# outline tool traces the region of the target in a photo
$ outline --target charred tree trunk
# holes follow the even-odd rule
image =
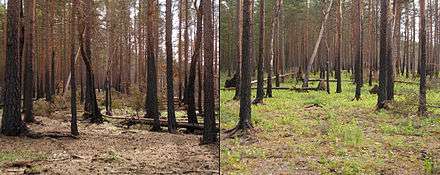
[[[76,96],[77,86],[76,88],[75,65],[75,57],[76,59],[75,50],[75,41],[76,25],[77,19],[76,21],[77,12],[77,8],[78,0],[74,0],[73,3],[71,10],[71,14],[70,35],[70,49],[71,53],[70,58],[70,69],[71,79],[70,83],[71,89],[71,134],[74,135],[79,135],[77,124],[77,111],[76,100],[77,102]]]
[[[356,82],[355,99],[359,101],[361,97],[362,79],[362,50],[361,46],[362,42],[361,21],[362,21],[361,12],[361,2],[359,1],[353,1],[354,11],[354,21],[352,27],[353,25],[354,37],[354,47],[355,55],[354,53],[355,59],[355,84]]]
[[[212,10],[212,5],[211,0],[203,0],[202,2],[204,14],[203,20],[204,28],[203,26],[204,40],[204,63],[205,68],[204,75],[204,120],[203,143],[208,144],[217,143],[217,135],[215,119],[215,101],[214,90],[215,92],[214,83],[214,71],[213,67],[214,51],[214,42],[213,40],[214,36],[214,32]]]
[[[25,42],[24,60],[25,58],[24,85],[24,106],[23,110],[25,115],[24,116],[24,122],[34,122],[35,120],[33,114],[33,99],[32,101],[34,90],[34,81],[33,74],[34,76],[33,67],[33,61],[35,56],[34,49],[34,42],[35,28],[34,30],[35,25],[34,20],[35,22],[35,0],[28,0],[24,2],[25,14],[24,12],[25,20],[25,34],[24,38]]]
[[[260,10],[259,37],[259,48],[258,52],[257,71],[257,92],[256,97],[253,102],[255,104],[262,103],[263,101],[264,95],[264,91],[263,87],[264,83],[263,78],[264,80],[264,59],[263,57],[265,53],[264,52],[264,47],[265,39],[264,34],[265,34],[264,30],[265,22],[264,24],[265,15],[265,11],[264,7],[265,3],[264,0],[260,0],[260,7],[259,12]]]
[[[84,31],[84,37],[81,33],[79,37],[80,41],[81,53],[85,66],[86,70],[86,87],[85,91],[84,118],[89,120],[93,123],[102,123],[103,121],[102,115],[98,107],[96,96],[94,81],[94,76],[92,67],[91,38],[91,27],[92,27],[91,23],[93,19],[92,18],[93,10],[92,12],[93,0],[87,0],[85,3],[85,12],[81,26]]]
[[[6,30],[7,36],[6,54],[5,77],[5,89],[3,93],[4,101],[4,109],[2,119],[1,130],[1,134],[9,136],[17,136],[21,134],[26,131],[26,127],[21,117],[21,100],[20,102],[21,95],[19,87],[20,87],[20,69],[19,65],[20,61],[20,49],[19,45],[20,41],[20,19],[19,21],[21,0],[8,0],[7,17],[7,26]]]
[[[243,15],[242,17],[241,11],[243,3],[243,0],[237,0],[236,14],[237,14],[236,32],[236,36],[238,41],[236,43],[237,54],[236,57],[237,62],[236,67],[236,73],[234,74],[234,78],[236,81],[235,85],[236,87],[235,96],[232,98],[235,100],[239,100],[240,98],[240,92],[241,94],[240,87],[241,72],[242,70],[241,66],[242,54],[242,35],[243,29],[241,23],[242,25],[242,21]]]
[[[251,121],[251,82],[250,61],[251,55],[250,50],[250,40],[249,42],[250,34],[250,29],[252,26],[251,19],[250,17],[252,12],[251,1],[253,0],[244,0],[243,5],[243,26],[242,59],[242,63],[241,65],[242,69],[241,84],[240,106],[239,121],[236,127],[232,131],[230,136],[234,136],[236,133],[240,136],[246,136],[249,134],[249,130],[253,128]],[[280,2],[278,0],[277,4]]]
[[[336,34],[337,40],[336,38],[335,55],[336,56],[335,63],[335,79],[337,80],[336,93],[341,93],[342,91],[342,86],[341,67],[341,49],[342,31],[342,27],[341,29],[342,21],[342,11],[341,0],[336,0],[336,20],[337,18],[336,25]]]
[[[426,49],[426,41],[425,20],[425,0],[419,0],[420,10],[420,30],[419,34],[420,34],[419,38],[420,46],[420,54],[421,52],[420,59],[420,73],[419,71],[420,76],[419,97],[419,106],[418,111],[420,116],[426,116],[427,109],[426,104],[426,54],[427,56]]]
[[[385,102],[387,98],[387,90],[388,84],[387,80],[388,64],[388,49],[387,45],[388,45],[387,37],[388,31],[387,32],[388,18],[388,10],[389,2],[387,1],[381,1],[381,7],[380,12],[381,10],[380,25],[380,51],[379,82],[379,88],[378,97],[377,108],[380,109],[385,108]]]
[[[193,56],[192,56],[191,60],[189,76],[186,89],[187,99],[188,108],[187,111],[188,119],[188,123],[193,124],[194,124],[198,123],[196,113],[195,92],[195,88],[196,70],[197,64],[200,59],[200,51],[202,36],[202,32],[203,28],[202,27],[203,13],[202,8],[199,8],[203,6],[202,5],[201,3],[200,6],[197,11],[197,26],[196,37]],[[189,128],[189,132],[194,132],[194,129]]]
[[[174,105],[174,89],[173,80],[174,82],[173,75],[173,61],[172,40],[172,26],[173,28],[172,21],[172,2],[171,0],[167,0],[166,3],[166,57],[167,79],[167,104],[168,126],[168,130],[171,134],[176,132],[176,121]]]
[[[146,41],[147,39],[147,67],[148,65],[147,82],[148,82],[147,87],[146,101],[145,105],[146,111],[146,117],[153,118],[154,122],[152,130],[157,131],[161,130],[160,125],[160,121],[159,119],[160,115],[158,107],[157,86],[157,74],[156,63],[154,37],[154,29],[153,29],[155,22],[154,18],[156,13],[155,8],[157,1],[155,0],[148,0],[147,3],[147,25],[146,29],[147,35]]]

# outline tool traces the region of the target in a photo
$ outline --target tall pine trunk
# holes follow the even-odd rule
[[[204,40],[204,101],[204,122],[203,139],[203,143],[208,144],[217,142],[217,134],[215,120],[215,101],[214,90],[215,92],[214,83],[214,71],[213,67],[214,51],[214,43],[213,39],[214,35],[212,9],[212,5],[211,0],[202,0],[203,10],[203,20],[204,28],[203,26]]]
[[[420,12],[420,28],[419,32],[420,52],[420,73],[419,71],[420,76],[419,97],[419,106],[418,111],[420,116],[425,116],[427,111],[426,102],[426,58],[427,54],[426,49],[426,40],[425,19],[425,0],[419,0]]]
[[[34,30],[35,25],[34,20],[35,22],[35,0],[28,0],[24,2],[24,6],[25,10],[24,14],[25,18],[25,35],[24,37],[25,43],[24,60],[25,58],[24,85],[24,106],[23,110],[25,115],[24,116],[24,122],[34,122],[35,120],[33,114],[33,101],[32,101],[34,90],[34,81],[33,74],[34,76],[33,67],[33,61],[35,56],[34,49],[34,42],[35,28]]]
[[[4,109],[1,124],[1,134],[9,136],[17,136],[21,134],[26,131],[26,127],[21,117],[21,100],[20,102],[21,95],[19,87],[20,87],[20,69],[19,65],[20,61],[20,49],[19,45],[20,37],[20,23],[19,21],[21,0],[9,0],[7,6],[8,4],[7,13],[7,26],[6,30],[7,36],[6,55],[5,76],[5,89],[2,95],[4,98]]]
[[[157,75],[156,62],[154,34],[154,26],[156,20],[154,18],[156,13],[155,8],[157,1],[155,0],[148,0],[147,3],[147,25],[146,29],[147,35],[146,42],[147,40],[147,66],[148,70],[147,77],[147,90],[145,107],[146,109],[146,116],[154,119],[152,131],[160,131],[160,121],[159,119],[160,115],[158,107],[157,86]]]
[[[172,21],[172,0],[167,0],[166,3],[166,66],[167,72],[166,70],[167,76],[167,101],[168,127],[168,131],[171,133],[175,133],[177,128],[176,127],[176,122],[174,104],[174,89],[173,80],[174,82],[173,75],[173,61],[172,40],[172,26],[173,28]]]

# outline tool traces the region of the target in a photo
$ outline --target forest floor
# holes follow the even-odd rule
[[[127,128],[119,125],[120,120],[109,119],[103,124],[97,125],[79,121],[79,128],[80,136],[76,139],[71,137],[57,138],[46,138],[34,139],[26,137],[12,137],[0,136],[0,174],[21,174],[25,173],[60,174],[219,174],[218,145],[200,145],[200,135],[186,134],[182,130],[177,134],[170,134],[166,132],[166,128],[161,132],[149,132],[150,126],[137,125]],[[28,126],[33,132],[50,133],[70,133],[70,114],[66,111],[57,111],[46,117],[35,117],[40,124],[32,124]]]
[[[364,84],[361,101],[353,101],[355,85],[348,82],[343,82],[343,93],[335,94],[335,83],[331,83],[331,95],[323,91],[298,92],[287,90],[274,90],[272,98],[264,98],[264,104],[252,107],[252,120],[256,131],[253,135],[251,140],[238,138],[231,139],[226,137],[225,131],[234,127],[238,121],[239,107],[239,102],[231,100],[235,91],[231,90],[221,90],[221,109],[220,114],[221,128],[220,165],[222,174],[440,174],[440,108],[429,108],[430,117],[420,118],[416,116],[418,97],[418,85],[396,84],[395,90],[396,94],[394,103],[390,105],[390,110],[375,111],[377,95],[367,92],[372,88]],[[440,87],[436,84],[437,88],[431,88],[428,92],[428,104],[440,106]],[[292,82],[281,83],[281,87],[302,86]],[[317,83],[310,86],[316,87]]]

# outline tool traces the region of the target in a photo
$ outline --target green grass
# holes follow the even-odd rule
[[[257,130],[255,136],[258,141],[254,143],[243,142],[240,138],[221,140],[221,171],[225,174],[281,174],[285,172],[311,172],[323,174],[431,174],[440,173],[440,155],[440,117],[440,108],[429,108],[429,116],[422,118],[417,116],[417,102],[418,86],[397,83],[395,87],[395,101],[391,105],[391,109],[376,111],[377,95],[369,94],[370,87],[366,84],[362,90],[362,99],[358,101],[353,101],[355,86],[351,83],[343,81],[343,93],[335,94],[335,83],[331,83],[331,93],[311,91],[307,93],[302,93],[286,90],[274,90],[273,94],[274,98],[264,98],[264,105],[252,106],[252,121]],[[223,90],[221,94],[220,123],[222,130],[233,128],[238,123],[239,102],[231,100],[234,95],[234,91]],[[440,87],[432,87],[428,90],[427,99],[429,105],[440,105]],[[301,86],[289,80],[281,84],[282,87]],[[421,159],[421,152],[427,152],[430,157],[426,159]],[[404,79],[404,81],[418,81],[413,79]],[[309,107],[316,104],[320,107]],[[309,86],[317,86],[316,82]]]
[[[35,160],[43,160],[47,159],[46,155],[34,152],[17,150],[11,151],[4,151],[0,150],[0,166],[6,163],[14,162],[18,161]]]

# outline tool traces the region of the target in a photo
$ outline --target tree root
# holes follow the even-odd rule
[[[248,122],[242,124],[240,124],[234,128],[231,129],[224,132],[228,135],[227,136],[226,138],[234,138],[239,137],[243,138],[247,140],[251,139],[254,135],[255,131],[254,127]]]

